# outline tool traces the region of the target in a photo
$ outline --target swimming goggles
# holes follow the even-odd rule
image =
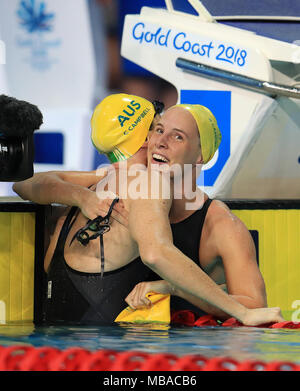
[[[103,277],[104,269],[104,250],[103,235],[110,230],[110,224],[109,220],[114,206],[120,200],[117,196],[112,202],[110,206],[109,210],[106,216],[102,217],[103,216],[99,216],[92,220],[88,220],[87,224],[82,228],[77,231],[70,242],[71,247],[72,242],[76,239],[85,247],[90,241],[100,237],[100,248],[101,270],[101,278]],[[95,233],[90,236],[89,233],[86,231],[91,231]]]

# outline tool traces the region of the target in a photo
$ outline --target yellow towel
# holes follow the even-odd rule
[[[117,317],[114,322],[144,323],[158,322],[163,323],[170,323],[170,295],[159,294],[154,292],[149,292],[146,296],[152,303],[151,307],[144,308],[140,309],[133,309],[130,307],[125,308]]]

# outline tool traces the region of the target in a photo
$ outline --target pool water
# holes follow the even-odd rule
[[[231,328],[215,327],[211,326],[203,327],[172,327],[161,325],[140,325],[126,324],[122,325],[90,327],[84,326],[66,326],[36,327],[32,324],[6,324],[0,326],[0,345],[4,346],[19,345],[28,345],[36,347],[47,346],[55,347],[62,350],[72,347],[81,347],[93,351],[101,349],[110,349],[118,351],[125,351],[132,350],[150,353],[172,353],[178,356],[190,354],[200,354],[209,358],[219,356],[230,357],[239,361],[248,360],[277,361],[288,361],[300,364],[300,329],[274,329],[245,327]]]

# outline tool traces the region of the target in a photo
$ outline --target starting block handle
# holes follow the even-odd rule
[[[214,67],[182,58],[177,58],[176,62],[176,66],[181,69],[196,74],[207,77],[227,83],[234,84],[241,87],[251,88],[256,90],[258,92],[265,92],[274,96],[284,96],[296,99],[300,99],[300,88],[293,86],[283,85],[262,80],[257,79]]]
[[[201,20],[202,20],[206,22],[215,22],[215,20],[211,14],[210,14],[206,8],[202,3],[200,0],[188,0],[188,1],[198,14]],[[176,12],[174,9],[172,0],[165,0],[168,11],[172,12]]]

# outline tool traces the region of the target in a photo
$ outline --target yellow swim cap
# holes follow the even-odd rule
[[[204,164],[211,160],[219,146],[221,141],[222,136],[217,123],[216,119],[210,110],[206,107],[201,105],[195,104],[179,104],[172,107],[181,107],[189,111],[193,116],[197,124],[198,130],[200,135],[200,139],[202,155]]]
[[[99,152],[106,154],[111,162],[115,162],[127,159],[138,151],[145,141],[151,124],[153,120],[155,113],[154,107],[152,103],[145,99],[137,96],[125,94],[112,94],[101,101],[96,107],[92,116],[91,121],[92,135],[91,133],[92,142]]]

